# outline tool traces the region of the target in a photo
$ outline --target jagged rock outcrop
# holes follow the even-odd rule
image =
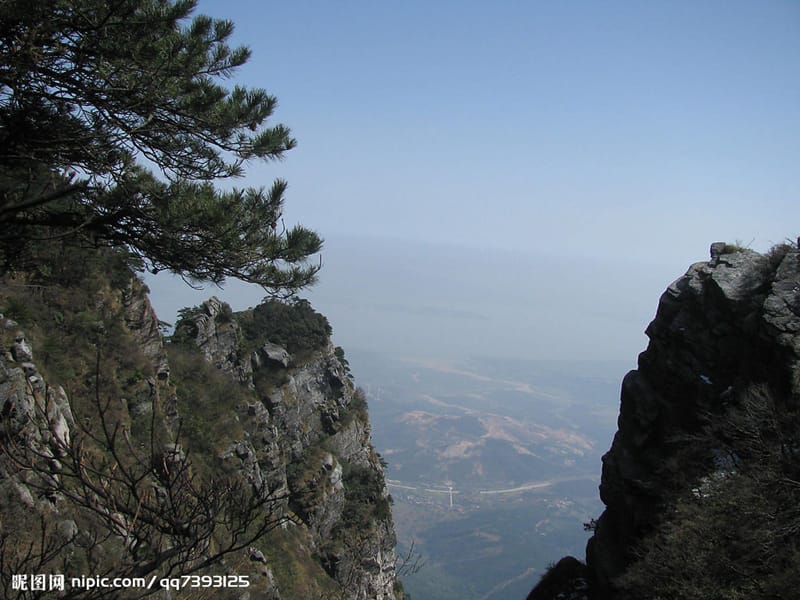
[[[137,278],[131,278],[129,285],[123,292],[122,298],[126,325],[137,342],[141,351],[150,361],[159,379],[166,380],[169,376],[169,365],[159,321],[153,308],[148,295],[146,286]]]
[[[371,444],[369,424],[365,406],[329,339],[299,359],[280,345],[260,336],[255,340],[248,340],[230,307],[212,298],[189,313],[176,327],[182,338],[198,345],[208,361],[246,387],[255,391],[260,400],[241,407],[247,438],[231,445],[224,457],[238,458],[249,479],[265,480],[276,495],[286,496],[286,509],[296,523],[309,529],[313,552],[321,556],[328,573],[343,586],[350,599],[387,600],[395,598],[395,537],[388,507],[389,496],[379,458]],[[387,507],[386,512],[377,516],[363,517],[361,522],[348,522],[354,513],[362,514],[365,508],[351,505],[365,479],[373,486],[366,510],[372,510],[372,503]]]
[[[3,440],[14,440],[34,446],[44,452],[53,452],[47,448],[51,441],[57,444],[69,443],[70,430],[74,425],[74,419],[64,387],[51,388],[46,384],[34,361],[33,350],[15,321],[0,314],[0,329],[12,334],[13,343],[8,351],[0,359],[0,421],[4,426],[1,436]],[[36,425],[43,420],[48,421],[48,427],[42,429]]]
[[[177,324],[178,328],[189,329],[186,335],[192,338],[197,347],[201,350],[207,361],[219,369],[233,376],[237,381],[248,384],[252,384],[252,366],[249,357],[241,357],[239,348],[240,334],[238,325],[232,320],[231,308],[213,296]]]
[[[786,245],[765,256],[742,248],[725,252],[716,247],[710,262],[696,263],[662,295],[656,317],[646,331],[650,341],[647,350],[640,355],[638,369],[629,373],[623,381],[618,432],[608,453],[604,457],[600,495],[606,507],[588,547],[587,558],[600,590],[606,590],[630,561],[633,545],[656,523],[672,491],[668,487],[680,470],[682,480],[693,474],[696,480],[708,474],[707,457],[692,455],[681,435],[696,433],[710,418],[718,418],[738,394],[754,384],[765,384],[777,394],[790,397],[797,394],[797,377],[800,366],[800,265],[797,248]]]
[[[593,598],[616,598],[615,581],[631,565],[637,547],[670,510],[676,498],[694,486],[696,495],[714,473],[722,472],[713,442],[700,444],[692,441],[711,424],[725,419],[746,392],[758,385],[789,406],[797,407],[800,400],[800,255],[795,244],[780,245],[766,255],[724,244],[713,244],[710,261],[693,264],[685,275],[670,285],[660,300],[656,316],[646,331],[650,341],[647,350],[639,355],[638,368],[626,375],[622,383],[618,430],[609,451],[604,455],[600,496],[606,507],[586,548]]]

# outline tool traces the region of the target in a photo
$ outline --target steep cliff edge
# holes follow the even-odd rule
[[[186,313],[176,325],[175,346],[198,346],[207,361],[253,392],[253,401],[236,408],[245,436],[230,443],[222,456],[239,458],[248,478],[264,482],[286,501],[283,507],[291,522],[308,530],[311,553],[318,557],[326,571],[358,600],[395,598],[395,540],[390,509],[391,500],[385,483],[382,462],[372,446],[366,402],[363,393],[354,386],[341,350],[331,344],[328,321],[302,300],[287,303],[271,299],[243,313],[233,313],[229,306],[214,298]]]
[[[534,590],[529,598],[571,597],[618,598],[658,597],[669,598],[780,597],[798,583],[796,533],[800,525],[796,514],[800,439],[797,416],[800,399],[800,257],[794,244],[780,245],[765,255],[724,244],[713,244],[710,261],[695,264],[661,296],[656,317],[648,328],[649,346],[639,357],[638,368],[625,376],[622,385],[618,431],[604,460],[600,495],[606,507],[587,546],[587,565],[578,578],[590,583],[590,591],[576,585],[575,571],[565,572],[561,587]]]
[[[368,415],[363,395],[354,386],[341,350],[331,346],[328,322],[305,302],[271,304],[238,316],[216,298],[185,312],[173,342],[164,340],[144,285],[131,274],[126,258],[112,252],[87,254],[73,247],[35,271],[8,275],[0,282],[0,562],[0,594],[5,598],[94,597],[135,597],[164,588],[159,597],[249,598],[358,600],[403,598],[394,574],[394,533],[381,460],[371,445]]]

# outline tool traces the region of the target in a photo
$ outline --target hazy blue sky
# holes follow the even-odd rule
[[[800,232],[800,1],[555,2],[319,1],[273,2],[200,0],[199,11],[236,22],[235,42],[251,46],[253,58],[234,81],[268,89],[281,102],[274,121],[288,124],[300,143],[281,163],[253,165],[240,185],[267,185],[278,176],[289,180],[285,221],[311,226],[328,240],[322,281],[310,298],[332,320],[338,344],[403,352],[526,352],[532,356],[631,358],[646,345],[642,331],[654,313],[659,293],[692,262],[706,258],[709,242],[739,240],[760,250]],[[168,321],[175,305],[197,302],[168,282],[152,283],[157,310]],[[257,302],[261,292],[230,285],[226,292],[213,291],[239,308]]]

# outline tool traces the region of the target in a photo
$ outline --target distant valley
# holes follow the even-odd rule
[[[413,557],[425,565],[402,579],[413,600],[481,599],[482,600],[523,599],[555,555],[582,554],[588,536],[582,525],[603,510],[597,494],[601,455],[607,450],[616,427],[620,380],[630,365],[622,362],[516,361],[491,359],[462,361],[402,360],[351,351],[348,355],[359,383],[367,391],[375,446],[388,462],[387,471],[401,554],[413,548]]]

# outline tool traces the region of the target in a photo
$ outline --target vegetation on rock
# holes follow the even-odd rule
[[[783,399],[778,400],[765,386],[748,389],[732,410],[709,424],[704,433],[691,441],[714,451],[717,467],[694,487],[680,495],[653,533],[638,544],[636,551],[638,557],[617,582],[621,598],[684,598],[698,600],[732,600],[738,598],[765,598],[786,599],[796,597],[800,567],[800,459],[800,415]]]
[[[278,344],[292,354],[306,354],[321,349],[328,343],[332,330],[327,319],[313,309],[307,300],[294,298],[287,301],[276,299],[267,299],[252,310],[237,313],[235,317],[242,330],[246,347],[254,349],[267,342]]]

